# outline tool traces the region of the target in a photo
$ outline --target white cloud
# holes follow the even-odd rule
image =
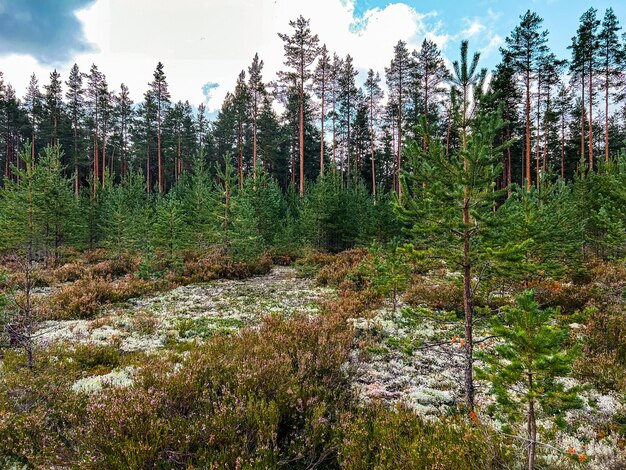
[[[341,55],[352,54],[356,68],[363,72],[370,67],[382,73],[390,61],[394,45],[401,39],[407,41],[409,48],[418,48],[425,36],[444,48],[452,37],[443,31],[441,23],[430,26],[427,20],[433,13],[419,12],[402,2],[366,11],[358,24],[354,17],[354,0],[319,0],[312,2],[305,0],[132,0],[99,0],[90,7],[77,13],[84,26],[86,39],[97,47],[97,51],[78,55],[75,60],[82,71],[87,72],[93,62],[106,74],[111,89],[118,90],[122,81],[128,85],[134,101],[141,100],[158,60],[163,62],[173,100],[187,99],[195,106],[210,96],[209,109],[219,108],[227,91],[232,90],[239,72],[247,68],[256,52],[265,63],[264,78],[268,80],[275,77],[275,72],[283,67],[283,46],[277,32],[291,33],[288,22],[301,14],[310,20],[311,29],[330,50]],[[33,71],[37,74],[41,84],[46,83],[50,71],[28,56],[0,57],[0,68],[5,74],[5,80],[14,84],[21,96]],[[209,82],[219,84],[205,97],[202,86]],[[61,72],[65,80],[71,63]]]

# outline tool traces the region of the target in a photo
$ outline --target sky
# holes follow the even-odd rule
[[[289,21],[301,15],[310,19],[311,29],[330,50],[341,55],[351,54],[363,81],[369,67],[384,75],[384,68],[390,62],[394,45],[402,38],[410,49],[418,49],[424,38],[436,41],[449,63],[456,58],[461,40],[469,39],[471,52],[481,51],[481,65],[490,69],[500,61],[499,49],[526,9],[536,11],[544,20],[544,25],[550,32],[550,46],[559,57],[570,57],[567,48],[577,28],[580,15],[593,4],[601,18],[606,8],[612,7],[622,23],[626,24],[626,1],[533,0],[529,1],[491,0],[456,1],[450,0],[237,0],[0,0],[0,70],[21,96],[25,90],[32,72],[36,73],[40,85],[47,84],[51,70],[57,69],[66,81],[70,66],[75,63],[86,73],[93,62],[106,74],[110,89],[119,90],[122,81],[128,86],[133,100],[140,101],[157,63],[163,62],[173,101],[188,100],[194,106],[204,102],[212,112],[220,107],[226,92],[233,90],[238,72],[248,67],[255,53],[265,62],[264,79],[270,81],[283,66],[283,45],[277,33],[291,33]]]

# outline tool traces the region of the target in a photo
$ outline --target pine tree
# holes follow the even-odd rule
[[[521,22],[506,39],[507,48],[506,52],[509,56],[513,67],[521,77],[525,95],[525,177],[527,192],[531,187],[531,86],[537,72],[540,60],[545,53],[548,31],[540,30],[543,19],[529,9],[521,18]]]
[[[315,61],[319,53],[319,40],[317,35],[313,35],[309,27],[309,20],[300,15],[297,19],[289,22],[294,31],[292,36],[279,33],[279,37],[284,41],[285,60],[284,64],[293,70],[289,72],[280,72],[279,76],[287,83],[295,82],[298,94],[299,116],[299,138],[300,184],[299,189],[300,197],[304,196],[304,172],[305,138],[304,133],[305,121],[304,117],[305,97],[305,88],[311,76],[310,68]]]
[[[597,36],[597,32],[600,22],[596,17],[597,9],[591,8],[581,16],[579,26],[577,30],[576,36],[572,38],[572,44],[569,49],[572,49],[572,58],[570,62],[570,71],[573,79],[579,81],[581,88],[581,158],[584,159],[585,147],[585,114],[589,115],[588,128],[589,133],[588,136],[588,168],[590,172],[593,168],[593,100],[595,92],[593,85],[593,75],[597,65],[597,54],[599,43]],[[589,108],[585,109],[585,86],[587,83],[588,89],[587,91]]]
[[[489,238],[490,225],[489,220],[495,216],[494,204],[503,192],[495,190],[494,182],[502,170],[498,162],[503,147],[493,144],[503,123],[495,113],[471,121],[471,130],[464,138],[464,146],[446,156],[446,149],[438,139],[431,140],[427,152],[416,142],[412,142],[407,152],[410,159],[401,180],[406,194],[402,199],[396,198],[395,206],[400,220],[411,226],[411,234],[428,248],[432,256],[460,269],[463,274],[463,304],[465,332],[465,403],[470,412],[474,406],[473,355],[474,294],[477,287],[474,279],[490,267],[490,254],[495,250],[484,241]],[[467,70],[458,74],[466,79],[474,75]],[[466,70],[465,66],[456,66],[460,70]],[[476,70],[476,63],[470,69]]]
[[[256,180],[257,174],[257,125],[259,110],[265,91],[265,86],[263,82],[262,73],[264,62],[258,58],[258,54],[255,54],[252,64],[248,69],[249,78],[248,83],[248,89],[250,93],[251,103],[251,114],[253,130],[253,159],[252,163],[253,167],[253,179]]]
[[[79,151],[79,137],[81,126],[81,122],[85,112],[84,107],[84,91],[82,85],[82,76],[76,63],[70,71],[69,79],[66,83],[67,88],[66,95],[69,117],[70,115],[73,138],[72,152],[74,171],[74,192],[77,198],[79,194],[80,188]]]
[[[443,86],[449,78],[449,74],[440,51],[434,42],[425,38],[418,53],[414,51],[413,56],[414,68],[413,85],[416,89],[417,93],[422,96],[423,104],[421,114],[425,116],[428,124],[432,126],[437,116],[437,111],[436,106],[444,90]],[[423,142],[424,148],[426,149],[428,142]]]
[[[157,133],[157,159],[158,189],[161,194],[165,189],[165,184],[163,170],[163,166],[161,150],[161,128],[162,118],[169,105],[170,95],[168,90],[168,86],[164,72],[164,65],[159,61],[153,74],[153,81],[148,84],[155,102]]]
[[[44,85],[45,94],[44,99],[44,111],[49,121],[47,124],[50,126],[50,144],[54,146],[59,144],[58,134],[59,130],[59,122],[62,105],[62,93],[60,75],[55,69],[50,75],[50,82],[48,85]]]
[[[399,182],[399,177],[402,166],[402,148],[403,112],[406,100],[410,89],[409,84],[410,79],[409,74],[411,66],[412,65],[408,50],[404,41],[399,41],[394,48],[394,56],[389,67],[385,68],[387,83],[389,90],[389,100],[394,104],[397,111],[396,120],[397,118],[396,127],[397,135],[396,142],[397,146],[396,177],[397,185],[396,190],[398,195],[401,196],[401,186]]]
[[[355,84],[355,78],[359,72],[354,69],[352,57],[348,54],[343,62],[343,67],[339,74],[338,81],[339,88],[338,101],[340,108],[340,122],[344,125],[347,132],[345,142],[345,167],[348,183],[351,179],[351,161],[353,153],[351,135],[351,124],[353,124],[353,116],[356,110],[358,101],[357,94],[358,91]],[[342,159],[341,166],[341,173],[343,178],[344,172],[344,162]]]
[[[249,121],[249,113],[251,101],[250,91],[246,82],[245,75],[245,71],[242,70],[238,77],[234,94],[232,96],[232,102],[235,121],[236,125],[238,164],[239,185],[241,190],[244,180],[244,154],[245,136],[247,133],[247,128]]]
[[[559,123],[560,131],[560,174],[561,178],[565,179],[566,149],[566,136],[565,131],[567,123],[567,119],[572,107],[570,90],[562,83],[559,88],[555,102],[555,111],[559,117],[560,125]]]
[[[40,129],[41,117],[43,109],[43,97],[39,88],[38,81],[36,76],[33,72],[30,79],[25,98],[25,102],[28,113],[30,129],[31,131],[31,157],[30,164],[35,165],[37,135]]]
[[[371,168],[372,194],[376,197],[376,173],[375,156],[376,134],[375,124],[377,123],[378,117],[380,110],[380,101],[383,97],[383,92],[380,86],[380,77],[378,73],[374,74],[373,69],[370,69],[366,80],[364,84],[365,92],[365,97],[369,113],[370,152]]]
[[[134,113],[133,108],[133,102],[130,97],[128,88],[123,82],[120,87],[120,92],[114,98],[114,112],[115,126],[120,154],[120,175],[123,180],[129,171],[128,162],[128,153],[130,128],[133,118]]]
[[[196,120],[197,140],[200,147],[201,148],[205,147],[206,141],[206,136],[208,132],[209,127],[206,115],[206,105],[201,102],[197,109]]]
[[[336,171],[337,165],[337,157],[336,153],[337,149],[337,124],[338,116],[337,107],[339,96],[339,78],[341,74],[341,70],[343,69],[343,60],[335,53],[333,56],[333,60],[330,72],[329,81],[329,97],[331,104],[330,119],[331,117],[332,145],[332,166],[333,172]]]
[[[474,52],[471,63],[468,60],[468,41],[462,41],[460,49],[461,57],[453,62],[453,67],[454,73],[449,80],[454,85],[453,92],[455,94],[460,93],[461,103],[458,117],[462,140],[462,150],[467,150],[467,141],[468,131],[474,115],[474,111],[486,77],[487,69],[478,69],[478,64],[480,57],[480,53]]]
[[[611,89],[619,83],[619,79],[624,70],[624,65],[622,62],[620,54],[621,46],[617,33],[621,29],[617,18],[612,8],[608,8],[605,13],[601,26],[601,30],[598,36],[599,44],[599,53],[598,62],[601,67],[604,78],[605,120],[605,162],[609,162],[609,110]]]
[[[113,93],[109,91],[108,84],[104,75],[102,75],[102,79],[100,83],[100,90],[99,94],[100,102],[100,116],[101,128],[100,135],[102,139],[102,152],[101,175],[101,184],[103,188],[105,186],[107,173],[112,173],[109,162],[107,160],[107,151],[108,139],[113,111]]]
[[[91,65],[90,72],[87,76],[87,88],[86,92],[87,98],[87,105],[89,109],[90,124],[93,131],[93,160],[91,180],[93,185],[97,185],[100,180],[99,151],[99,133],[102,110],[101,111],[104,75],[99,70],[95,64]]]
[[[535,300],[533,291],[526,291],[517,297],[515,307],[505,309],[500,317],[495,317],[491,326],[492,333],[500,339],[492,353],[482,354],[486,365],[479,373],[479,377],[490,380],[493,393],[497,398],[496,408],[503,412],[505,419],[514,425],[522,419],[526,421],[528,445],[527,457],[529,470],[535,469],[537,434],[537,420],[541,415],[561,417],[567,410],[583,406],[575,388],[566,389],[563,383],[555,379],[567,376],[576,357],[578,348],[566,349],[567,330],[554,323],[555,311],[550,309],[541,309]]]
[[[324,148],[325,140],[325,135],[324,126],[326,118],[326,99],[330,85],[329,83],[331,79],[332,69],[331,59],[325,44],[324,44],[320,50],[320,55],[313,75],[314,83],[314,89],[316,94],[321,101],[321,109],[320,120],[321,128],[320,151],[320,175],[323,176],[324,170],[324,162],[325,152]]]

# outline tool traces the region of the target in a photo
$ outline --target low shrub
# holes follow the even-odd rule
[[[458,311],[462,311],[463,307],[463,289],[461,283],[450,280],[442,279],[435,283],[431,280],[422,276],[414,276],[411,281],[407,290],[404,295],[404,301],[412,307],[424,306],[434,310]]]
[[[53,275],[56,281],[62,283],[69,282],[73,282],[85,276],[87,272],[87,268],[85,263],[79,260],[76,260],[65,264],[57,268],[53,271]]]
[[[207,282],[217,279],[243,279],[255,275],[265,274],[271,270],[272,264],[271,256],[267,253],[255,261],[247,262],[235,262],[225,254],[217,251],[213,251],[202,255],[189,256],[184,262],[181,276],[174,275],[171,279],[183,284]]]
[[[583,332],[584,346],[584,352],[575,364],[574,374],[580,378],[593,384],[597,387],[604,390],[608,389],[626,392],[626,311],[623,304],[618,304],[599,309],[588,316]]]
[[[96,277],[109,278],[107,277],[115,278],[120,277],[133,272],[138,268],[138,264],[137,260],[128,255],[121,255],[114,258],[101,261],[91,267],[91,274]]]
[[[404,407],[390,409],[382,405],[375,405],[346,413],[340,417],[340,437],[338,445],[338,460],[341,468],[348,470],[383,469],[479,469],[508,468],[514,461],[511,451],[502,438],[484,425],[472,424],[467,419],[450,418],[435,422],[423,420],[410,410]]]
[[[368,254],[367,250],[354,248],[345,251],[333,256],[331,261],[321,267],[316,276],[316,280],[323,285],[327,285],[336,286],[346,279],[350,274],[358,276],[357,268]]]
[[[48,319],[60,320],[77,319],[89,319],[94,317],[103,305],[123,301],[146,294],[154,289],[154,285],[147,281],[130,276],[114,281],[95,277],[83,278],[71,284],[63,286],[52,293],[46,300],[43,311],[43,318]]]

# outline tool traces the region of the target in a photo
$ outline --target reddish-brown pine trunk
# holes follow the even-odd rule
[[[474,407],[473,361],[473,311],[471,291],[471,273],[470,250],[470,226],[469,197],[466,195],[464,199],[463,214],[464,226],[464,245],[463,249],[464,261],[464,292],[463,296],[464,312],[465,353],[466,357],[464,375],[465,394],[466,404],[468,411],[472,411]]]
[[[424,93],[424,114],[427,126],[428,124],[428,100],[429,96],[428,89],[428,75],[426,75],[424,79],[424,86],[425,84]],[[424,152],[426,152],[428,147],[428,133],[425,133],[424,138],[423,144],[423,148]]]
[[[585,84],[584,65],[583,68],[582,78],[581,99],[581,160],[584,161],[585,153],[585,94]]]
[[[102,187],[104,188],[105,183],[106,165],[106,153],[107,131],[107,125],[105,120],[103,130],[103,139],[102,158],[102,162],[101,175]]]
[[[241,190],[243,187],[243,158],[242,135],[242,123],[240,119],[238,129],[238,137],[239,159],[238,164],[239,180],[239,184]]]
[[[324,147],[325,139],[324,130],[325,112],[324,114],[325,108],[325,77],[322,78],[321,101],[321,128],[320,151],[320,176],[323,177],[324,171]]]
[[[547,91],[546,101],[547,105],[546,108],[546,112],[544,115],[544,140],[543,151],[542,164],[542,168],[544,172],[547,170],[547,158],[548,140],[548,136],[549,132],[547,119],[548,115],[548,111],[550,108],[550,86],[548,86]]]
[[[151,175],[150,154],[150,149],[149,142],[148,140],[147,147],[147,152],[146,171],[147,177],[148,193],[152,193],[152,180]]]
[[[299,121],[299,153],[300,163],[299,174],[300,178],[299,187],[299,191],[300,197],[304,197],[304,100],[303,91],[301,88],[300,93],[300,98]]]
[[[97,125],[96,130],[94,136],[94,174],[93,179],[94,191],[100,178],[99,166],[98,137]]]
[[[402,78],[400,78],[399,94],[398,103],[399,104],[398,111],[398,131],[397,154],[397,190],[398,198],[401,198],[402,192],[400,180],[400,173],[402,165],[401,149],[402,147]]]
[[[162,161],[161,152],[161,115],[160,98],[159,96],[158,105],[157,128],[157,140],[158,176],[158,184],[159,192],[163,193],[164,189],[163,180]]]
[[[371,151],[371,162],[372,184],[372,192],[373,196],[376,196],[376,186],[375,163],[375,139],[373,121],[373,96],[370,96],[370,129]]]
[[[541,102],[541,76],[539,76],[537,90],[538,90],[537,99],[537,119],[536,142],[535,148],[536,172],[536,188],[539,189],[540,187],[540,128],[540,118],[541,114],[540,110]]]
[[[609,162],[609,64],[607,59],[606,63],[605,74],[605,162]],[[607,54],[608,57],[608,51]]]
[[[565,112],[561,113],[561,177],[564,178],[564,174],[565,154]]]
[[[593,62],[589,60],[589,171],[593,170],[593,92]]]
[[[530,124],[530,73],[531,72],[527,71],[525,77],[526,98],[525,115],[525,127],[526,125],[525,134],[525,164],[526,184],[527,192],[530,192],[531,186],[531,169],[530,165],[531,157]]]

